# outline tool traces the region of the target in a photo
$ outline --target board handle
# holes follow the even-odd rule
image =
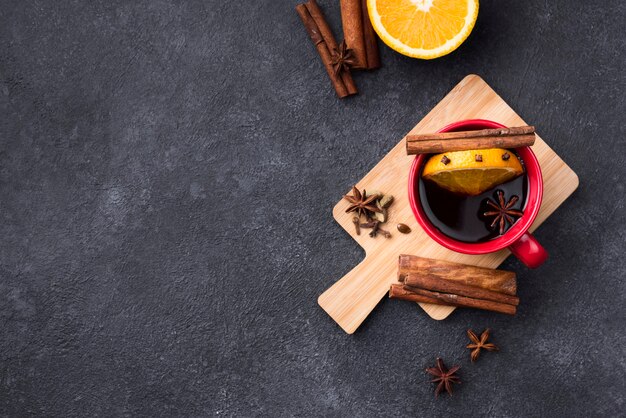
[[[346,333],[352,334],[372,311],[389,290],[390,284],[396,280],[395,264],[377,266],[366,259],[359,264],[322,294],[318,297],[318,303]]]

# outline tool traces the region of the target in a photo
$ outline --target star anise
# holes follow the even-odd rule
[[[347,71],[356,63],[354,59],[354,55],[352,49],[348,49],[345,40],[337,48],[333,48],[333,51],[331,55],[331,63],[334,69],[335,75],[339,75],[343,71]]]
[[[480,350],[484,349],[488,351],[499,351],[498,347],[492,343],[486,343],[489,337],[490,329],[486,328],[481,335],[480,338],[470,329],[466,332],[468,336],[472,342],[472,344],[468,344],[467,347],[468,349],[472,349],[471,356],[471,361],[474,362],[477,360],[480,354]]]
[[[346,195],[343,197],[352,204],[344,211],[347,213],[352,212],[356,212],[359,217],[363,214],[367,216],[371,212],[381,212],[381,209],[378,208],[375,202],[377,195],[367,196],[365,189],[362,193],[355,187],[353,187],[352,192],[352,196]]]
[[[499,190],[497,191],[498,203],[494,202],[489,199],[487,201],[487,205],[496,210],[484,212],[484,216],[489,217],[494,216],[494,219],[490,225],[491,229],[499,223],[499,234],[501,235],[505,232],[507,223],[511,226],[514,222],[513,217],[522,217],[523,211],[512,209],[519,199],[519,196],[514,196],[506,202],[503,191]]]
[[[460,368],[460,366],[454,366],[448,370],[443,363],[442,359],[437,358],[437,367],[426,368],[426,372],[436,377],[431,381],[439,383],[435,391],[436,398],[444,389],[452,396],[452,383],[460,384],[461,382],[459,378],[456,373]]]

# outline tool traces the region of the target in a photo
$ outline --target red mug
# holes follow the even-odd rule
[[[416,156],[409,174],[409,199],[412,210],[418,222],[427,234],[439,244],[451,250],[462,253],[476,255],[494,252],[507,248],[521,261],[528,267],[533,268],[539,267],[548,258],[548,253],[528,231],[537,216],[541,205],[543,193],[543,183],[541,169],[537,159],[530,147],[525,146],[516,149],[517,154],[522,158],[525,166],[528,183],[528,194],[523,216],[507,231],[503,235],[489,241],[477,243],[467,243],[458,241],[445,235],[430,222],[425,213],[420,202],[418,182],[422,167],[429,156],[424,154]],[[506,128],[501,124],[493,121],[477,119],[456,122],[441,128],[438,132],[464,131],[497,128]]]

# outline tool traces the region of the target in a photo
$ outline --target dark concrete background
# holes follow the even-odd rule
[[[384,67],[377,72],[355,74],[361,95],[338,101],[294,9],[296,1],[63,1],[1,1],[0,9],[0,416],[535,416],[623,416],[625,407],[625,169],[625,4],[621,1],[482,1],[477,26],[465,44],[449,56],[428,62],[406,58],[381,45]],[[413,304],[385,300],[354,336],[348,336],[316,305],[317,296],[362,259],[362,250],[331,219],[331,206],[466,74],[478,73],[529,122],[580,176],[581,187],[536,233],[552,256],[544,267],[532,272],[510,258],[502,267],[518,271],[522,304],[517,317],[460,309],[444,322],[433,321]],[[424,369],[438,356],[461,367],[462,384],[454,395],[436,400]],[[501,350],[470,365],[465,329],[490,327]],[[338,2],[320,1],[335,29],[339,30]]]

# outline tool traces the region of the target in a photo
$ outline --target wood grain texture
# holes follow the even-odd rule
[[[405,144],[402,139],[376,166],[357,183],[356,187],[383,191],[394,195],[395,201],[389,212],[388,224],[406,223],[413,231],[406,235],[394,231],[391,239],[372,239],[367,234],[355,235],[351,214],[346,214],[347,201],[341,199],[333,209],[334,219],[365,249],[366,258],[321,295],[318,299],[318,303],[346,333],[353,333],[387,293],[391,284],[397,282],[397,262],[399,254],[411,254],[484,267],[495,268],[511,253],[507,250],[485,255],[469,255],[457,253],[447,249],[434,242],[421,228],[415,219],[408,202],[408,179],[409,169],[415,157],[406,155]],[[478,75],[468,75],[411,130],[410,134],[433,132],[450,123],[462,120],[479,118],[492,120],[507,126],[527,125]],[[544,195],[541,209],[530,230],[533,231],[571,195],[578,185],[578,177],[538,135],[532,148],[540,163],[544,181]],[[454,307],[421,303],[421,307],[434,319],[442,320],[453,312]]]

